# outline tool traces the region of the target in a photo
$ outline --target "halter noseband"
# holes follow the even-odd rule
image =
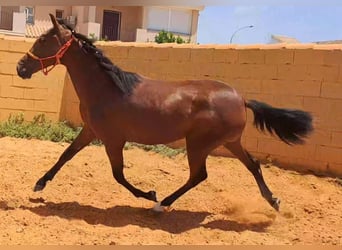
[[[46,75],[56,66],[56,65],[61,63],[60,60],[64,55],[75,39],[72,35],[71,38],[63,45],[61,47],[56,53],[55,55],[47,57],[41,58],[33,54],[32,52],[28,51],[27,54],[32,58],[39,61],[41,65],[41,69],[45,76]],[[49,68],[44,66],[44,61],[49,60],[51,59],[55,59],[55,64],[51,67]],[[58,39],[59,38],[56,38],[59,43],[60,43]]]

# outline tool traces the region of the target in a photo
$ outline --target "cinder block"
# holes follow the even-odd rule
[[[339,132],[332,132],[332,133],[331,140],[332,138],[331,145],[333,145],[331,146],[342,147],[342,131],[337,131]]]
[[[255,49],[240,49],[242,50],[238,50],[238,62],[241,64],[264,64],[265,62],[265,50]]]
[[[189,62],[191,57],[191,50],[190,48],[176,47],[169,50],[169,58],[171,63],[176,62]]]
[[[0,87],[0,95],[1,97],[10,98],[16,98],[20,99],[24,97],[24,88],[21,88],[5,85],[1,86]]]
[[[213,62],[218,63],[222,63],[226,62],[226,55],[225,53],[226,49],[215,47],[213,53]]]
[[[274,162],[277,166],[282,167],[286,169],[297,171],[300,173],[314,173],[322,175],[323,174],[327,174],[328,172],[328,162],[315,160],[313,159],[309,159],[297,158],[285,156],[277,156],[274,158]]]
[[[329,99],[325,98],[317,97],[304,97],[303,102],[303,108],[308,111],[315,113],[317,115],[321,115],[326,114],[329,112],[331,107],[331,103]]]
[[[35,84],[36,83],[40,82],[40,85],[46,84],[46,82],[41,81],[37,81],[37,82],[32,78],[29,80],[20,78],[19,76],[15,75],[13,75],[12,78],[12,86],[17,87],[28,88],[32,88],[36,87]]]
[[[149,75],[147,74],[156,73],[162,75],[167,74],[170,70],[170,63],[166,61],[158,61],[158,62],[147,64],[149,65],[144,64],[146,65],[137,66],[137,69],[144,74]],[[145,72],[143,71],[144,69],[145,71]]]
[[[326,119],[320,122],[326,127],[324,128],[330,129],[333,131],[342,131],[342,108],[341,110],[342,104],[342,100],[340,99],[333,99],[331,100],[330,101],[331,105],[329,110],[326,110],[327,114],[327,119]]]
[[[173,50],[173,48],[161,48],[155,47],[157,48],[146,48],[147,52],[148,51],[147,55],[147,59],[152,61],[153,62],[164,61],[168,61],[170,56],[171,50]]]
[[[57,100],[30,100],[34,103],[33,108],[35,110],[41,112],[54,112],[59,113],[60,109],[61,101]]]
[[[342,65],[339,65],[339,70],[337,82],[338,82],[342,83]]]
[[[276,79],[278,78],[277,73],[277,66],[275,65],[268,65],[256,64],[251,67],[251,78],[254,79],[263,80],[272,79]]]
[[[222,62],[229,63],[237,63],[238,61],[238,51],[234,49],[224,48],[215,48],[213,52],[213,62],[217,62],[224,63]]]
[[[323,60],[324,65],[341,65],[342,63],[342,52],[341,50],[333,49],[334,50],[329,50],[325,51],[324,56],[324,62]]]
[[[339,177],[337,178],[342,178],[342,164],[334,163],[329,163],[327,166],[327,173],[331,175],[332,176]]]
[[[47,88],[35,88],[33,89],[22,89],[24,90],[23,97],[24,99],[39,100],[46,100],[48,97],[49,99],[48,90]],[[57,93],[54,90],[53,96],[61,100],[61,94]]]
[[[9,50],[9,51],[16,52],[20,52],[25,53],[30,50],[33,44],[33,43],[22,41],[8,40],[9,44],[8,46]]]
[[[118,65],[121,69],[127,71],[145,75],[148,74],[149,69],[150,65],[152,65],[154,64],[149,61],[144,60],[140,60],[128,59],[130,60],[125,60],[121,62]]]
[[[227,77],[234,79],[250,79],[252,74],[252,70],[254,65],[250,64],[226,64],[225,75]]]
[[[294,50],[288,49],[274,49],[270,50],[265,50],[265,63],[268,64],[272,65],[277,64],[275,65],[282,64],[293,64],[294,62]]]
[[[9,50],[9,42],[8,40],[0,39],[0,51],[9,52],[10,48]]]
[[[13,76],[11,75],[6,75],[0,74],[0,87],[4,85],[12,85],[13,80]]]
[[[330,163],[335,163],[342,164],[342,147],[337,147],[320,145],[318,146],[317,147],[317,151],[315,157],[316,160],[325,161],[329,162]]]
[[[197,63],[193,65],[194,70],[194,74],[195,76],[200,78],[209,77],[212,79],[216,79],[218,77],[222,77],[226,74],[225,69],[226,71],[226,68],[224,63]]]
[[[278,65],[277,70],[277,79],[286,80],[301,80],[306,79],[306,77],[307,65]]]
[[[238,79],[234,81],[234,88],[240,93],[261,93],[261,80],[245,79]]]
[[[311,96],[316,97],[320,96],[321,82],[319,81],[298,81],[292,80],[294,81],[286,80],[264,80],[266,81],[262,81],[262,92],[266,94],[271,94],[275,95],[277,94],[292,95]]]
[[[324,63],[324,59],[325,51],[321,50],[307,49],[296,49],[294,53],[294,64],[305,65],[323,65]]]
[[[117,46],[113,47],[109,46],[104,46],[103,49],[105,55],[110,58],[113,62],[114,64],[117,59],[126,59],[128,58],[128,54],[130,47]]]
[[[28,100],[11,98],[6,98],[0,97],[0,109],[4,109],[23,110],[33,110],[34,106],[34,104],[32,100]]]
[[[258,139],[258,152],[265,153],[272,155],[288,156],[292,158],[311,159],[315,158],[316,149],[316,145],[304,144],[306,145],[297,145],[294,147],[286,144],[276,137],[273,137],[276,139]]]
[[[320,145],[333,146],[332,142],[333,132],[331,132],[331,131],[318,128],[314,128],[314,132],[310,135],[309,135],[307,139],[307,143],[311,144]],[[342,145],[342,140],[341,142],[341,147]]]
[[[16,63],[11,63],[4,62],[0,63],[0,74],[12,75],[16,75],[17,73],[16,69],[17,65]]]
[[[337,98],[342,100],[342,83],[332,82],[323,82],[322,85],[321,96],[327,98]]]
[[[306,76],[304,79],[314,80],[323,81],[330,81],[334,82],[338,80],[339,74],[339,66],[337,65],[312,65],[308,64],[307,67]]]
[[[337,108],[342,106],[342,101],[337,100],[333,100],[325,98],[310,98],[304,97],[304,109],[312,113],[314,120],[314,125],[316,129],[322,129],[327,131],[331,131],[333,130],[337,131],[342,130],[342,119],[341,108]]]
[[[147,52],[146,48],[142,47],[129,47],[128,54],[128,59],[132,59],[139,60],[143,59],[144,60],[146,59],[148,55],[147,56]]]
[[[0,62],[2,63],[6,63],[17,64],[19,60],[23,57],[24,54],[23,53],[9,52],[0,51]]]
[[[193,48],[191,51],[190,58],[191,56],[191,61],[194,63],[213,62],[213,58],[214,48]]]
[[[285,95],[278,93],[280,94],[275,95],[274,97],[273,106],[280,108],[299,109],[303,109],[303,101],[304,97],[290,94],[292,95]]]

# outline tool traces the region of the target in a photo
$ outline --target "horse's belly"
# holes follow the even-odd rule
[[[125,136],[127,141],[140,143],[145,144],[164,144],[169,143],[182,138],[186,135],[184,131],[173,128],[163,126],[160,127],[156,127],[149,129],[142,129],[142,128],[131,130],[126,130],[126,136]]]

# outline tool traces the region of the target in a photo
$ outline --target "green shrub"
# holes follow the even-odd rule
[[[175,35],[174,34],[170,32],[166,32],[165,30],[161,30],[155,37],[155,42],[158,43],[175,43],[175,42],[179,44],[183,43],[187,43],[184,39],[179,36],[175,37]]]
[[[55,142],[72,142],[77,136],[81,129],[79,128],[73,128],[65,122],[54,123],[50,121],[47,121],[45,115],[41,114],[34,117],[32,121],[24,121],[24,116],[22,113],[15,115],[10,115],[7,121],[0,123],[0,136],[2,137],[7,136],[19,138],[24,138],[29,139],[33,138],[43,140],[49,140]]]

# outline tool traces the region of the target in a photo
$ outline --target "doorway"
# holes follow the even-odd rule
[[[102,38],[107,40],[114,41],[119,40],[120,38],[120,33],[121,17],[121,13],[119,12],[114,11],[104,10],[103,19]]]

